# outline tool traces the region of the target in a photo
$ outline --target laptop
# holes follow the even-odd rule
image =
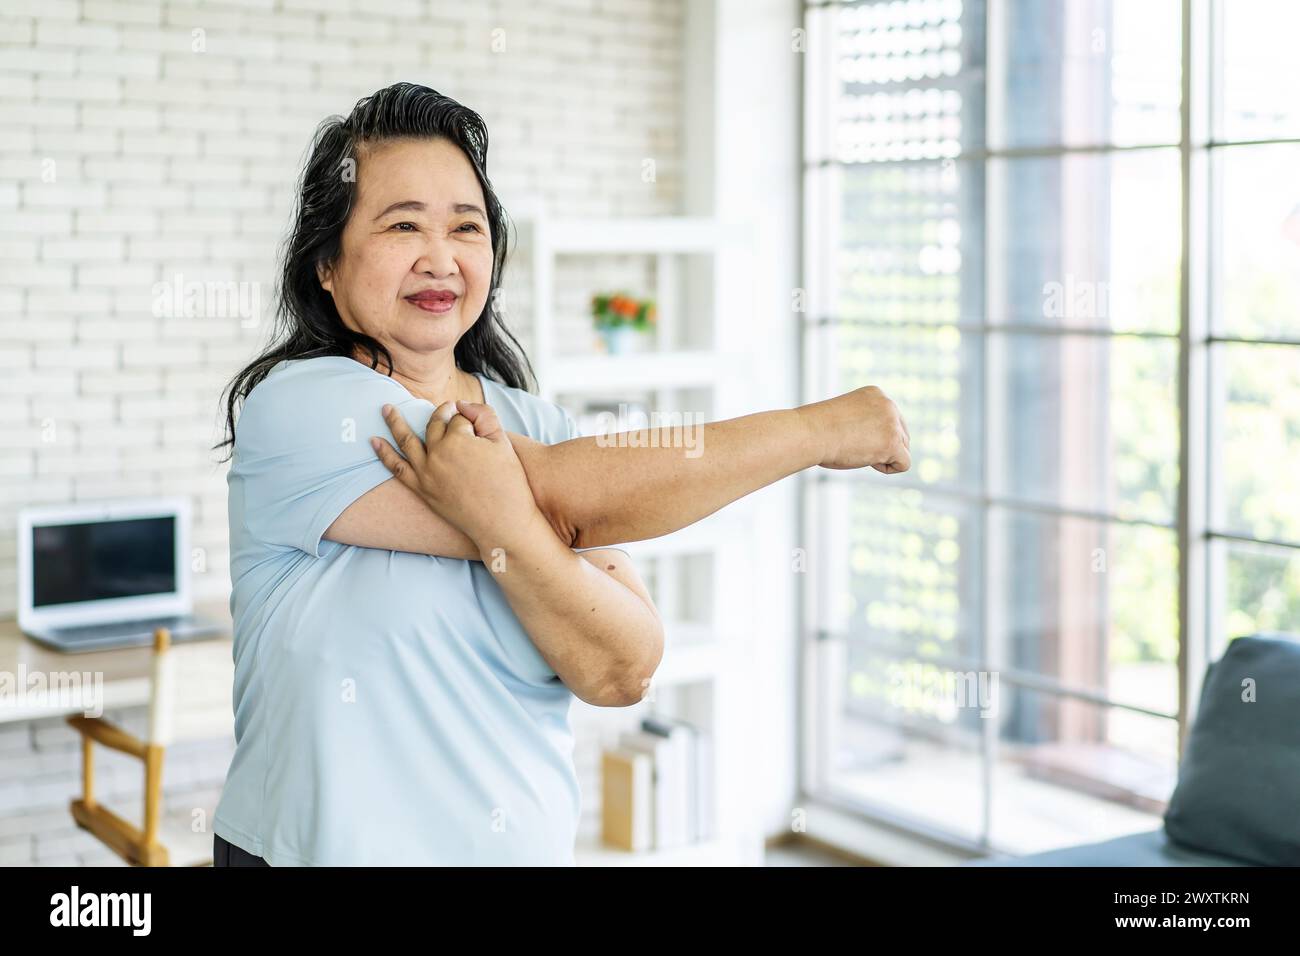
[[[189,549],[191,508],[187,498],[156,498],[70,504],[22,509],[18,516],[18,621],[20,629],[36,641],[62,652],[73,653],[152,644],[154,628],[168,627],[173,641],[193,640],[224,633],[223,623],[192,614]]]

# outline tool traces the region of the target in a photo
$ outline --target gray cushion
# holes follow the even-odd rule
[[[1244,866],[1244,862],[1218,855],[1203,853],[1181,847],[1168,841],[1163,831],[1157,829],[1100,842],[1064,848],[1018,857],[996,857],[967,862],[963,866],[1126,867],[1184,866]]]
[[[1208,668],[1196,717],[1180,764],[1178,780],[1164,817],[1164,829],[1170,840],[1188,847],[1264,865],[1300,866],[1300,718],[1300,643],[1295,636],[1275,632],[1233,639],[1222,657]],[[1243,701],[1243,679],[1254,680],[1255,702]]]

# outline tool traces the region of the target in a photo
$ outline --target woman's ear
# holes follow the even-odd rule
[[[316,271],[320,284],[324,289],[333,293],[332,284],[332,271],[326,262],[317,262],[316,267]]]

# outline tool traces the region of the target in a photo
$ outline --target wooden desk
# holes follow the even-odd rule
[[[0,620],[0,673],[8,672],[16,686],[14,695],[0,695],[0,723],[60,716],[84,712],[84,704],[59,700],[57,693],[36,694],[26,689],[24,675],[39,673],[90,674],[92,682],[103,681],[95,693],[105,711],[148,704],[150,697],[152,647],[144,646],[68,654],[55,651],[21,634],[15,618]],[[196,603],[194,612],[223,623],[223,634],[172,644],[176,665],[176,705],[178,720],[190,736],[233,734],[232,693],[233,681],[232,624],[227,601]]]

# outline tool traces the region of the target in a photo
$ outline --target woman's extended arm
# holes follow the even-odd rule
[[[681,447],[673,447],[672,429],[662,429],[659,442],[649,441],[651,428],[638,433],[646,448],[614,443],[602,448],[595,437],[574,439],[548,446],[518,433],[508,433],[539,507],[560,539],[572,548],[621,543],[652,538],[685,527],[770,482],[817,463],[811,440],[795,410],[760,413],[703,426],[703,453],[697,458],[686,458]],[[392,478],[358,498],[326,531],[323,537],[346,544],[477,560],[480,554],[470,538],[427,506],[416,494]]]
[[[895,405],[877,388],[865,388],[816,404],[794,409],[761,412],[702,426],[698,445],[688,446],[681,427],[641,430],[599,440],[589,438],[529,449],[515,443],[539,507],[560,536],[574,548],[644,540],[676,531],[763,487],[809,467],[850,468],[873,466],[890,474],[910,467],[907,432]],[[542,448],[540,467],[530,469],[531,456],[538,455]],[[622,442],[628,436],[636,436],[637,442]]]
[[[621,436],[637,435],[637,441],[583,438],[547,446],[515,433],[509,435],[539,507],[560,539],[571,547],[587,547],[644,540],[679,530],[756,490],[808,467],[853,468],[870,466],[889,474],[910,468],[909,435],[895,405],[876,387],[868,387],[796,409],[766,411],[706,425],[688,450],[680,428],[644,429]],[[326,531],[324,537],[347,544],[477,560],[479,551],[468,537],[428,507],[414,492],[393,478],[354,501]]]

